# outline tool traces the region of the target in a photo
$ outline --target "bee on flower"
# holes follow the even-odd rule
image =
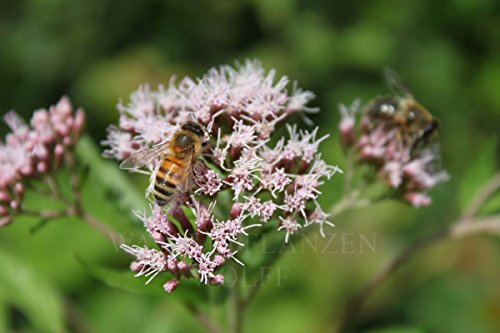
[[[307,105],[314,97],[313,93],[295,88],[288,90],[289,81],[287,77],[276,79],[275,71],[266,72],[257,61],[249,61],[235,67],[227,66],[212,69],[197,81],[187,77],[177,83],[172,80],[167,88],[161,86],[155,91],[144,85],[131,95],[129,104],[119,104],[120,119],[118,124],[109,128],[104,156],[118,160],[128,169],[140,167],[151,173],[151,187],[147,194],[151,202],[151,213],[136,213],[158,246],[154,250],[127,244],[121,247],[136,258],[132,268],[138,275],[156,276],[164,273],[168,276],[164,289],[171,293],[182,278],[196,278],[203,284],[219,284],[225,281],[219,269],[229,260],[244,264],[238,257],[248,233],[259,233],[263,224],[272,225],[285,241],[300,229],[313,224],[325,225],[329,216],[320,209],[317,199],[321,194],[319,187],[341,169],[325,162],[318,151],[319,144],[328,136],[318,137],[318,130],[298,130],[296,126],[285,125],[286,120],[296,113],[317,111]],[[278,127],[286,127],[288,135],[280,138],[272,136]],[[184,141],[179,133],[184,129],[195,135]]]
[[[380,179],[386,183],[392,190],[392,197],[401,199],[415,207],[428,206],[431,202],[431,198],[427,195],[427,191],[442,182],[446,181],[449,177],[447,172],[439,168],[439,152],[436,140],[438,129],[438,122],[426,108],[417,102],[398,76],[392,70],[386,70],[385,74],[387,82],[395,95],[377,97],[368,102],[366,106],[362,108],[359,100],[354,101],[351,106],[340,105],[339,109],[341,116],[339,127],[340,137],[342,146],[347,153],[356,155],[358,164],[371,165]],[[359,126],[355,126],[359,117]]]

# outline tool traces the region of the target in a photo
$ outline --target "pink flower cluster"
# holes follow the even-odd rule
[[[10,223],[14,213],[20,210],[24,192],[31,179],[38,178],[59,168],[62,162],[63,156],[67,150],[72,148],[78,139],[83,128],[85,117],[83,110],[79,109],[74,113],[69,98],[63,97],[55,106],[51,106],[48,110],[44,109],[36,110],[28,124],[17,114],[13,111],[9,112],[3,117],[11,132],[6,136],[4,144],[0,142],[0,226]]]
[[[177,84],[172,80],[167,88],[161,87],[155,92],[144,86],[131,95],[130,104],[119,104],[120,120],[118,126],[110,127],[108,137],[103,143],[108,147],[104,155],[121,161],[133,153],[164,141],[185,121],[194,120],[205,126],[211,137],[209,146],[194,166],[194,186],[191,192],[180,195],[164,209],[152,204],[151,214],[138,214],[160,250],[124,245],[123,249],[136,257],[131,269],[139,275],[153,276],[167,270],[173,278],[164,285],[166,291],[171,292],[182,277],[195,277],[205,284],[223,283],[223,276],[216,271],[229,259],[239,262],[236,256],[248,229],[270,224],[283,233],[286,240],[300,228],[313,224],[320,224],[322,233],[329,215],[322,211],[317,201],[322,183],[341,170],[334,166],[327,165],[318,151],[318,145],[328,136],[318,137],[318,130],[308,131],[283,124],[286,119],[300,111],[316,111],[306,105],[314,96],[311,92],[294,89],[289,93],[287,89],[289,81],[285,76],[275,81],[275,71],[265,72],[258,62],[247,62],[234,68],[229,66],[212,69],[200,79],[185,78]],[[288,135],[280,132],[280,138],[272,135],[279,128],[285,128]]]
[[[349,107],[340,104],[339,110],[341,115],[341,121],[339,125],[339,129],[343,146],[348,149],[355,149],[359,163],[369,164],[375,167],[378,175],[388,186],[396,191],[397,196],[415,207],[428,206],[431,202],[431,198],[425,192],[442,182],[446,181],[449,177],[446,171],[438,169],[439,153],[437,144],[430,145],[416,146],[414,137],[410,136],[405,130],[391,123],[372,119],[367,113],[361,116],[359,132],[356,128],[356,117],[359,113],[361,103],[357,100]]]

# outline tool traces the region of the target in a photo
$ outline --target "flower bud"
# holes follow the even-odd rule
[[[70,116],[72,111],[72,107],[68,97],[67,96],[63,96],[56,105],[53,111],[59,115],[66,117]]]
[[[37,165],[37,171],[39,174],[43,174],[46,173],[48,168],[47,169],[47,164],[44,162],[39,162]]]
[[[221,266],[225,261],[225,258],[224,257],[220,255],[216,255],[214,258],[214,262],[217,266]]]
[[[230,213],[230,219],[235,219],[241,214],[242,210],[242,205],[239,203],[234,203],[232,206]]]
[[[22,175],[27,176],[32,176],[34,175],[34,171],[32,166],[30,165],[25,165],[21,167],[20,171]]]
[[[163,287],[166,292],[169,293],[173,292],[176,288],[179,283],[179,280],[175,279],[173,279],[165,283]]]
[[[177,259],[168,257],[170,258],[167,259],[167,269],[173,274],[177,276],[179,273],[177,265],[178,262]]]
[[[409,192],[404,195],[404,200],[406,201],[416,208],[424,207],[430,205],[431,201],[430,197],[422,193],[416,192]]]
[[[66,146],[70,146],[72,142],[71,139],[71,137],[67,136],[63,138],[63,144]]]
[[[76,111],[72,129],[73,131],[73,135],[75,138],[79,138],[83,129],[85,122],[85,112],[80,108]]]
[[[224,276],[220,274],[218,274],[216,275],[212,278],[210,282],[212,285],[216,285],[223,284],[224,282]]]
[[[19,207],[19,202],[15,200],[12,200],[10,203],[10,208],[14,210],[17,210]]]
[[[5,216],[0,218],[0,226],[4,226],[8,224],[12,221],[12,216]]]
[[[355,127],[354,120],[350,119],[342,119],[340,123],[339,124],[339,136],[341,145],[346,149],[351,148],[353,145],[355,141]]]
[[[152,237],[155,242],[160,243],[165,242],[165,238],[163,234],[157,231],[150,232]]]
[[[7,193],[9,192],[4,191],[0,191],[0,202],[6,203],[10,202],[11,198],[11,196]]]
[[[14,186],[14,190],[17,195],[21,196],[24,192],[24,187],[22,183],[19,182]]]
[[[191,277],[192,275],[190,269],[190,267],[185,261],[181,261],[177,263],[177,267],[178,269],[181,274],[187,277]]]
[[[136,273],[140,272],[144,267],[145,266],[136,261],[133,261],[130,265],[130,270]]]

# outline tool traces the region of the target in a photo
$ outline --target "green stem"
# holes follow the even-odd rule
[[[476,214],[483,205],[495,192],[499,190],[500,186],[500,171],[486,183],[477,193],[470,202],[463,215],[462,221],[459,223],[468,223]]]
[[[350,328],[354,327],[366,301],[372,293],[401,267],[415,256],[438,242],[449,239],[465,237],[470,235],[487,232],[500,232],[500,215],[496,215],[469,221],[463,224],[463,219],[460,219],[448,226],[416,242],[405,249],[385,266],[366,283],[364,287],[349,299],[344,308],[340,323],[336,332],[341,333],[348,332]]]
[[[370,200],[358,199],[360,191],[356,191],[347,196],[331,207],[329,211],[333,216],[337,216],[350,209],[362,207],[372,203]],[[287,252],[286,249],[293,248],[295,244],[304,238],[304,237],[315,229],[310,226],[302,229],[300,231],[291,237],[285,248],[281,247],[273,252],[272,256],[261,266],[263,267],[270,268]],[[240,301],[240,307],[243,311],[251,302],[257,294],[260,288],[272,270],[268,268],[261,273],[253,284],[245,298]]]
[[[211,333],[223,333],[223,331],[212,321],[195,305],[190,303],[186,304],[187,308],[192,315]]]
[[[75,157],[72,151],[65,154],[65,161],[68,169],[72,191],[74,198],[73,207],[75,215],[79,217],[87,224],[96,230],[112,242],[119,238],[117,234],[110,228],[106,225],[102,223],[84,210],[82,203],[81,192],[81,186],[79,177],[77,171]]]
[[[70,179],[71,190],[73,197],[73,201],[63,195],[63,191],[61,191],[60,186],[54,174],[50,174],[45,177],[45,181],[49,188],[49,192],[50,196],[59,201],[66,207],[64,210],[52,211],[32,211],[24,209],[20,209],[20,213],[38,217],[42,219],[41,222],[36,225],[32,228],[31,232],[35,232],[45,225],[51,220],[63,217],[77,217],[113,242],[119,238],[117,234],[110,228],[83,210],[80,180],[77,172],[76,163],[73,152],[67,152],[65,155],[65,160]]]
[[[229,333],[242,333],[242,316],[243,308],[241,305],[239,284],[236,280],[231,287],[230,293],[229,326],[230,328]]]

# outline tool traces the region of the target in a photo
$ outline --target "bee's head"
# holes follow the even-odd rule
[[[197,123],[192,121],[190,121],[181,126],[183,130],[185,130],[189,131],[197,135],[198,137],[203,138],[205,135],[205,131],[204,127]]]
[[[175,140],[175,147],[183,151],[185,151],[189,149],[193,146],[195,141],[194,141],[192,136],[188,135],[189,134],[181,133],[183,134],[179,134]]]
[[[193,121],[190,121],[186,123],[180,127],[184,130],[188,131],[196,135],[201,141],[202,146],[204,146],[208,144],[209,135],[205,127]]]
[[[398,109],[398,100],[391,96],[385,96],[383,97],[379,97],[374,99],[368,106],[366,110],[367,114],[372,118],[377,119],[383,118],[388,119],[393,118],[395,114]]]

